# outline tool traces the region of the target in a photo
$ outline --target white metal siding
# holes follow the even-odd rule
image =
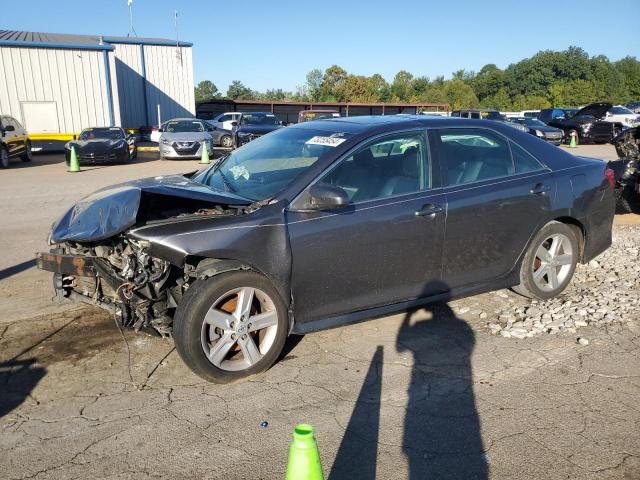
[[[20,121],[24,121],[20,102],[56,102],[60,132],[76,132],[88,126],[109,125],[109,111],[103,51],[26,48],[7,47],[3,46],[0,50],[0,112],[13,116]],[[118,92],[113,54],[109,53],[111,63],[112,89],[114,100],[114,123],[119,126]]]
[[[147,83],[147,93],[149,121],[153,124],[157,124],[157,105],[160,105],[162,121],[178,117],[190,117],[195,116],[195,106],[193,76],[192,51],[191,47],[180,47],[182,61],[176,56],[176,47],[144,45]]]
[[[120,108],[122,125],[129,128],[137,128],[147,124],[145,113],[144,94],[144,80],[142,76],[142,71],[140,45],[128,44],[115,44],[115,70],[117,78],[118,90],[120,99],[118,103]]]

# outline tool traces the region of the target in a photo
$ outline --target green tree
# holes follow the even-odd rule
[[[341,88],[348,74],[343,68],[337,65],[333,65],[325,70],[322,81],[321,88],[321,98],[325,101],[344,101],[339,98],[337,93]]]
[[[482,100],[488,97],[496,95],[499,90],[505,87],[504,72],[494,64],[487,64],[478,72],[471,83],[478,98]]]
[[[200,81],[194,90],[195,96],[195,101],[200,102],[222,97],[214,83],[209,80],[203,80],[205,81]]]
[[[586,80],[579,79],[575,80],[563,80],[555,83],[550,87],[548,92],[551,103],[556,106],[576,106],[585,105],[598,100],[594,82]]]
[[[471,86],[459,79],[453,79],[445,82],[445,89],[447,101],[452,109],[470,108],[474,108],[478,106],[479,102],[477,97]]]
[[[238,100],[250,100],[255,99],[256,95],[251,89],[245,86],[242,82],[238,80],[234,80],[229,86],[226,96],[231,99]]]
[[[306,78],[306,92],[308,96],[311,101],[321,101],[322,97],[322,92],[323,74],[320,69],[314,69],[307,73]]]
[[[501,87],[495,94],[484,97],[484,98],[480,103],[481,107],[495,109],[502,111],[507,111],[512,109],[512,102],[510,97],[505,87]]]
[[[376,99],[375,102],[385,102],[389,100],[391,95],[390,89],[390,85],[388,83],[381,75],[377,73],[368,78],[368,88],[367,86],[368,93],[371,97]]]
[[[634,57],[628,56],[614,63],[615,68],[621,75],[623,79],[624,89],[624,101],[640,100],[640,62]]]
[[[396,100],[404,102],[408,101],[410,93],[411,84],[413,80],[413,75],[406,71],[402,70],[395,74],[393,81],[391,85],[391,94]]]

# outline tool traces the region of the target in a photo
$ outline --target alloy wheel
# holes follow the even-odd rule
[[[278,316],[274,302],[266,293],[261,290],[249,287],[242,287],[227,292],[215,301],[207,312],[203,321],[201,333],[201,342],[203,350],[208,360],[215,366],[223,370],[236,371],[247,369],[257,363],[272,347],[276,337],[278,326]]]
[[[541,243],[536,251],[533,262],[533,280],[537,287],[546,292],[554,291],[560,287],[570,274],[574,260],[574,251],[570,240],[565,234],[557,233],[548,237]]]

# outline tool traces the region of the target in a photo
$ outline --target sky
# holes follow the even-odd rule
[[[518,0],[447,0],[443,1],[413,0],[340,0],[293,1],[277,0],[198,0],[133,0],[134,27],[139,36],[175,38],[173,11],[178,10],[178,38],[194,43],[194,81],[211,80],[224,93],[232,80],[239,80],[254,90],[276,89],[293,90],[304,83],[306,74],[314,68],[324,69],[336,63],[351,73],[365,75],[379,73],[390,82],[398,70],[407,70],[415,76],[450,76],[456,69],[477,70],[489,62],[502,68],[545,49],[562,50],[571,45],[580,46],[591,55],[604,54],[613,61],[629,55],[640,57],[636,21],[640,16],[640,0],[619,0],[611,3],[600,0],[538,0],[525,2]],[[126,0],[22,0],[12,3],[10,19],[3,15],[0,29],[58,33],[125,35],[129,32],[129,12]]]

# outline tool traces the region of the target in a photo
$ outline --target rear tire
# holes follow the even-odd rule
[[[579,258],[579,244],[574,231],[570,226],[556,221],[552,221],[546,225],[535,235],[524,256],[520,269],[520,284],[513,287],[514,291],[526,297],[544,300],[556,297],[567,287],[574,273]]]
[[[30,142],[27,142],[26,149],[25,153],[21,155],[21,160],[24,162],[31,162],[32,160],[32,147]]]
[[[240,270],[221,274],[204,280],[197,280],[188,290],[178,307],[174,319],[174,336],[177,351],[187,366],[201,378],[217,383],[226,383],[242,380],[267,370],[278,358],[284,346],[288,330],[288,310],[276,290],[267,278],[253,271]],[[240,308],[246,303],[246,308]]]

